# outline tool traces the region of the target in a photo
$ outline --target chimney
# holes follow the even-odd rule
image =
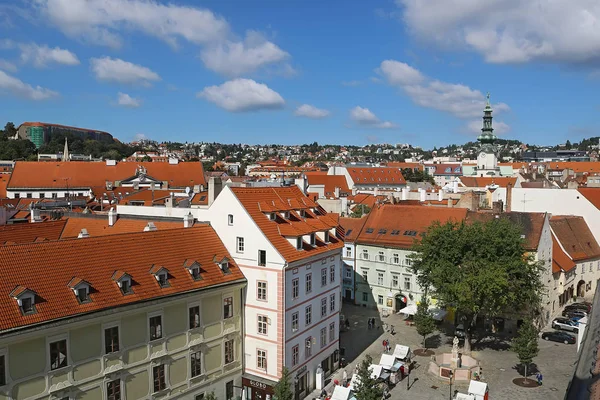
[[[334,192],[336,200],[337,199],[340,197],[340,189],[339,187],[335,187]]]
[[[210,207],[219,194],[222,189],[222,182],[221,178],[215,177],[210,177],[208,184],[208,206]]]
[[[453,193],[458,193],[458,180],[455,179],[452,183],[452,187]]]
[[[439,189],[438,194],[438,201],[443,201],[444,193],[442,189]]]
[[[145,232],[152,231],[157,231],[157,227],[155,226],[154,222],[148,222],[147,226],[145,227],[143,231]]]
[[[374,196],[378,196],[378,189],[377,186],[374,190]]]
[[[194,218],[190,211],[190,213],[187,214],[189,215],[184,216],[183,219],[184,224],[184,228],[189,228],[193,226],[194,222]]]
[[[426,200],[426,194],[427,194],[425,189],[423,189],[419,188],[420,196],[420,202],[425,202]]]
[[[452,208],[453,207],[453,203],[452,198],[449,197],[447,200],[447,204],[449,208]]]
[[[111,207],[108,213],[108,224],[109,226],[113,226],[115,223],[117,219],[117,214],[114,210],[114,207]]]
[[[30,222],[32,223],[41,222],[40,210],[32,207],[30,211]]]
[[[404,201],[408,199],[408,189],[407,187],[403,187],[401,193],[401,200],[403,200]]]
[[[510,181],[507,185],[506,198],[506,206],[505,208],[506,212],[511,212],[512,196],[512,186],[513,186],[511,182]]]
[[[90,236],[87,230],[88,229],[82,228],[79,234],[78,233],[78,238],[89,238]]]

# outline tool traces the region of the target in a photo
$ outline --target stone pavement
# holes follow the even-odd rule
[[[482,349],[474,346],[472,356],[481,361],[483,381],[488,382],[491,399],[508,400],[527,400],[531,399],[558,400],[564,398],[565,391],[572,375],[577,356],[576,346],[539,340],[540,351],[534,361],[544,378],[542,387],[522,388],[512,383],[513,379],[521,376],[515,368],[518,360],[515,354],[508,350],[508,343],[487,341]],[[329,395],[333,390],[333,380],[342,380],[342,370],[346,369],[349,379],[358,363],[368,354],[373,358],[374,363],[378,362],[383,350],[382,341],[388,338],[393,348],[396,344],[409,345],[413,350],[422,347],[422,338],[418,335],[414,326],[408,326],[404,323],[402,315],[392,315],[381,319],[377,311],[352,305],[344,304],[342,312],[350,321],[350,331],[340,333],[340,347],[345,348],[348,365],[335,372],[327,381],[326,389]],[[450,388],[448,383],[438,379],[427,371],[430,358],[414,356],[417,364],[410,377],[410,388],[408,392],[406,379],[391,390],[391,399],[408,399],[421,400],[450,398]],[[452,338],[438,331],[428,339],[428,345],[438,354],[451,351]],[[368,317],[377,317],[378,328],[370,330],[366,327]],[[465,393],[469,382],[452,384],[452,391],[457,390]],[[383,331],[382,322],[395,326],[395,335]],[[307,399],[317,399],[320,392],[314,391]]]

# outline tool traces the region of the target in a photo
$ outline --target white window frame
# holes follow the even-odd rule
[[[397,274],[392,274],[392,287],[397,288],[399,287],[399,275]]]
[[[299,345],[295,345],[293,346],[292,347],[292,366],[294,366],[298,365],[299,361]]]
[[[335,321],[329,324],[329,341],[330,343],[334,341],[335,341]]]
[[[194,330],[202,328],[203,324],[202,317],[202,306],[200,301],[195,301],[193,302],[189,302],[187,305],[187,324],[188,330]],[[194,328],[190,328],[189,325],[189,310],[194,307],[199,307],[199,323],[198,327]]]
[[[331,265],[329,271],[330,275],[330,279],[329,277],[331,283],[335,282],[335,280],[336,270],[335,265]]]
[[[412,277],[410,276],[406,276],[405,274],[404,279],[404,290],[406,290],[410,291],[412,286]]]
[[[345,268],[345,273],[346,279],[352,279],[353,270],[349,268]]]
[[[383,305],[384,303],[384,297],[382,295],[378,295],[378,305]]]
[[[336,304],[336,294],[334,293],[332,294],[330,294],[330,300],[329,298],[330,308],[330,312],[335,312]]]
[[[326,286],[327,284],[327,268],[322,268],[321,271],[321,287]]]
[[[223,321],[224,320],[229,319],[234,317],[235,315],[235,303],[234,299],[235,299],[233,292],[231,292],[222,295],[221,306],[222,310],[221,312]],[[225,317],[225,301],[228,297],[232,299],[231,308],[231,314],[229,317]]]
[[[327,297],[325,297],[321,299],[321,317],[323,317],[327,315]]]
[[[385,262],[385,253],[383,251],[379,251],[378,254],[378,261],[383,262]]]
[[[294,278],[292,281],[292,299],[297,299],[299,296],[299,278]]]
[[[236,237],[236,253],[238,253],[243,254],[245,249],[245,242],[244,237]]]
[[[206,372],[205,367],[205,353],[202,349],[197,346],[194,347],[189,349],[187,360],[188,362],[188,375],[192,380],[195,379],[199,378],[205,375]],[[200,356],[201,370],[200,374],[195,376],[192,376],[192,369],[191,364],[192,358],[192,354],[199,352],[200,352]]]
[[[292,333],[297,332],[299,329],[299,312],[297,311],[293,313],[292,312],[291,321],[291,325]],[[293,326],[296,325],[295,327]]]
[[[261,301],[266,302],[268,301],[268,281],[264,280],[257,280],[257,288],[256,286],[257,293],[256,291],[257,297],[257,301]],[[264,296],[262,299],[260,293],[262,292],[260,291],[264,291]],[[259,287],[262,284],[264,284],[264,288]]]
[[[47,371],[50,373],[55,373],[56,371],[60,371],[73,366],[71,359],[71,349],[70,347],[69,332],[61,334],[52,336],[46,338],[46,342],[47,366]],[[60,341],[62,340],[66,340],[67,356],[67,364],[65,367],[61,367],[53,370],[51,367],[50,344],[56,342]]]
[[[257,317],[257,334],[265,336],[268,336],[268,325],[269,317],[266,315],[262,314],[258,314]],[[264,332],[261,332],[261,326],[265,327],[264,328]]]
[[[305,293],[308,294],[312,292],[312,273],[307,273],[305,277]]]
[[[120,320],[114,321],[102,324],[102,352],[103,356],[109,356],[116,355],[122,353],[123,348],[122,343],[122,332]],[[119,349],[117,352],[107,353],[105,352],[106,348],[106,337],[105,332],[106,330],[114,327],[118,327],[118,335]]]
[[[256,368],[258,369],[266,372],[268,368],[268,351],[265,349],[257,348],[256,351]],[[264,361],[264,366],[260,366],[259,360],[261,360],[261,357]],[[258,353],[261,352],[264,354],[262,356]]]
[[[345,250],[346,258],[351,258],[352,256],[352,248],[350,247],[346,247]]]
[[[148,331],[147,338],[147,342],[155,342],[157,341],[164,340],[165,336],[164,331],[164,319],[163,310],[158,310],[160,311],[148,312],[147,315],[147,325]],[[162,317],[161,318],[161,325],[160,323],[161,334],[160,338],[152,339],[151,338],[150,323],[150,319],[158,316]]]
[[[312,323],[312,305],[309,305],[305,307],[305,326],[310,326]]]
[[[399,264],[400,262],[400,257],[399,253],[393,253],[393,263],[395,264]]]
[[[327,327],[323,327],[320,331],[320,348],[323,349],[327,344]]]
[[[377,284],[381,286],[384,285],[385,277],[385,273],[381,271],[377,271]]]

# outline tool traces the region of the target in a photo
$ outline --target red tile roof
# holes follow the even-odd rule
[[[591,259],[600,258],[600,247],[595,239],[583,217],[577,216],[553,216],[550,220],[550,225],[553,232],[557,239],[561,244],[565,251],[574,262]]]
[[[572,170],[576,173],[600,173],[600,162],[594,161],[588,162],[551,162],[545,163],[549,170],[563,170],[568,169]]]
[[[368,217],[364,216],[361,218],[353,218],[341,217],[339,220],[340,225],[344,228],[344,242],[353,242],[357,237],[360,233]]]
[[[297,261],[318,254],[343,247],[343,242],[334,235],[330,235],[330,243],[324,243],[317,238],[315,247],[305,244],[303,250],[297,250],[283,235],[295,236],[312,232],[329,230],[338,226],[337,222],[332,218],[314,202],[304,195],[296,185],[291,187],[249,188],[231,188],[232,191],[260,229],[285,260],[289,262]],[[265,213],[295,210],[304,209],[306,213],[306,218],[302,218],[295,211],[291,211],[289,220],[278,215],[275,221],[270,220]],[[313,212],[312,208],[319,208],[319,216]]]
[[[492,185],[496,185],[500,187],[507,187],[510,182],[514,188],[517,178],[507,177],[494,177],[496,178],[488,177],[466,177],[464,176],[459,178],[461,182],[465,187],[472,188],[481,188]]]
[[[214,230],[208,224],[192,228],[107,236],[85,239],[76,239],[53,242],[34,243],[0,247],[0,293],[5,293],[0,298],[0,331],[48,322],[54,320],[150,300],[209,287],[218,284],[241,282],[245,279],[234,261],[230,261],[228,274],[224,274],[213,260],[216,255],[228,255],[227,251]],[[36,313],[23,317],[15,300],[8,295],[20,286],[36,292]],[[81,305],[67,284],[75,277],[85,280],[91,285],[90,302]],[[112,277],[119,270],[129,274],[133,281],[133,294],[123,295]],[[154,277],[148,272],[154,263],[169,269],[169,287],[161,288]],[[193,259],[202,265],[202,279],[195,281],[184,267],[184,262]]]
[[[600,188],[585,188],[579,187],[581,188],[576,189],[589,201],[597,208],[600,209]]]
[[[335,187],[339,188],[340,193],[350,194],[351,192],[347,184],[345,176],[341,175],[327,175],[327,173],[319,172],[309,172],[305,174],[305,175],[309,185],[324,185],[324,194],[326,198],[335,197]]]
[[[164,221],[148,219],[134,219],[119,217],[113,226],[108,226],[108,215],[104,218],[69,217],[66,221],[66,224],[60,238],[62,239],[77,238],[82,229],[86,229],[90,237],[95,237],[118,234],[128,233],[143,232],[145,227],[151,222],[156,226],[157,230],[177,229],[183,227],[183,219],[180,221]]]
[[[546,213],[510,212],[496,213],[484,211],[473,212],[469,210],[467,218],[467,221],[478,221],[485,222],[497,218],[503,218],[507,219],[512,223],[520,228],[525,241],[524,246],[526,250],[533,251],[537,250],[542,235],[544,223],[546,218]]]
[[[205,185],[204,171],[201,162],[181,162],[177,164],[146,162],[118,162],[112,166],[108,165],[104,162],[29,162],[19,161],[15,163],[15,167],[8,184],[8,189],[27,188],[64,188],[68,185],[72,189],[79,188],[106,187],[106,181],[121,181],[135,176],[139,165],[146,168],[146,175],[160,181],[166,181],[170,187],[192,187],[196,185]]]
[[[401,169],[408,169],[415,170],[424,171],[424,165],[418,162],[389,162],[385,165],[388,167],[392,167]]]
[[[459,208],[411,206],[384,204],[373,209],[369,214],[362,230],[357,239],[358,243],[404,248],[409,248],[413,245],[414,241],[419,239],[421,234],[427,231],[428,227],[435,221],[443,223],[450,221],[456,222],[465,220],[467,216],[467,209]]]
[[[0,226],[0,245],[4,244],[7,242],[12,242],[16,244],[31,243],[42,238],[49,240],[58,240],[61,236],[66,224],[66,220],[60,220],[58,221],[51,221],[35,223],[22,223]]]
[[[433,164],[435,167],[434,175],[442,175],[461,176],[462,174],[462,168],[461,164]]]
[[[349,174],[355,185],[405,185],[406,182],[399,168],[373,167],[366,167],[348,166],[347,171]]]
[[[563,251],[560,245],[556,239],[555,235],[552,235],[553,246],[552,253],[552,273],[557,273],[561,271],[568,272],[575,268],[576,266],[575,262]]]
[[[10,174],[0,174],[0,199],[6,198],[7,196],[6,188],[9,180],[10,178]]]

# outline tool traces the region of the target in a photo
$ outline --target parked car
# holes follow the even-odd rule
[[[588,315],[587,314],[586,312],[581,310],[576,310],[570,309],[568,310],[564,310],[562,314],[565,317],[567,317],[571,319],[576,318],[580,319]]]
[[[584,311],[589,312],[587,313],[591,312],[592,307],[592,303],[588,302],[576,302],[578,303],[573,303],[569,305],[568,304],[565,308],[570,306],[583,307],[581,308],[585,307]]]
[[[546,332],[542,333],[542,339],[551,341],[560,342],[567,344],[575,344],[576,342],[576,338],[572,335],[568,333],[559,331],[549,331],[551,332]]]
[[[590,312],[590,308],[587,304],[583,303],[574,303],[564,307],[564,309],[565,311],[570,310],[580,310],[586,312]]]
[[[573,321],[568,318],[562,317],[556,317],[552,322],[552,328],[557,329],[570,331],[578,334],[578,330],[577,323]]]

